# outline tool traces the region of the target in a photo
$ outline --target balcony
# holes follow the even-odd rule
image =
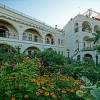
[[[34,42],[43,43],[43,40],[40,38],[32,36],[28,37],[27,37],[23,35],[23,40],[25,41],[29,41]]]
[[[85,47],[80,51],[94,51],[94,48],[93,47],[89,48],[91,47]]]
[[[8,33],[9,32],[5,33],[0,33],[0,37],[4,38],[17,39],[18,41],[19,37],[18,34]]]
[[[55,43],[56,42],[52,41],[45,40],[45,43],[48,44],[55,45]]]

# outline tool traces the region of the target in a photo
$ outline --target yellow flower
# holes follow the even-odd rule
[[[62,89],[59,88],[56,90],[60,91]]]
[[[43,87],[42,88],[42,89],[47,90],[47,88]]]
[[[24,99],[25,97],[27,100],[28,96],[29,95],[24,95]]]
[[[13,100],[17,100],[14,98],[10,99]]]
[[[37,85],[40,85],[40,83],[41,82],[37,81]]]
[[[39,96],[40,94],[40,92],[36,92],[36,95]]]
[[[48,96],[49,96],[49,92],[45,92],[45,95]]]
[[[42,81],[41,84],[44,84],[46,82]]]
[[[54,85],[50,85],[50,88],[54,88]]]
[[[79,90],[78,91],[77,89],[76,94],[78,97],[83,97],[84,93],[83,91]]]
[[[74,84],[79,85],[82,83],[78,80],[74,80]]]

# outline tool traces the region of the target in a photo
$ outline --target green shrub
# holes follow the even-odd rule
[[[66,57],[64,57],[64,56],[60,54],[55,51],[50,50],[52,51],[46,50],[42,51],[41,53],[41,51],[37,51],[30,55],[28,56],[31,58],[37,57],[38,58],[42,58],[43,63],[44,61],[44,66],[48,66],[53,64],[56,65],[64,65],[64,64],[66,61]]]

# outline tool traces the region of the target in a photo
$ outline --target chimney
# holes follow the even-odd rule
[[[57,29],[57,25],[55,25],[55,29]]]

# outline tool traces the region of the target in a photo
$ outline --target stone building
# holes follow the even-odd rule
[[[55,28],[54,28],[47,24],[24,14],[14,10],[10,8],[3,5],[0,5],[0,44],[5,44],[5,43],[9,44],[13,46],[18,46],[21,48],[21,52],[26,52],[24,53],[30,54],[35,51],[37,50],[42,51],[45,49],[57,51],[59,53],[64,55],[65,56],[69,56],[73,58],[74,59],[83,60],[85,56],[86,57],[90,57],[94,59],[95,62],[96,60],[96,55],[100,55],[99,54],[95,49],[94,51],[94,44],[88,40],[93,37],[92,33],[96,33],[97,32],[95,31],[100,29],[100,14],[90,9],[88,9],[87,13],[86,11],[83,15],[79,14],[75,17],[70,20],[63,28],[64,29],[58,29],[56,24]],[[100,44],[100,41],[97,41],[99,42],[95,45]]]

